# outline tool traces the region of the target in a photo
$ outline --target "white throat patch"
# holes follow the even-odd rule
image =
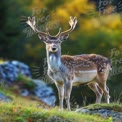
[[[54,54],[51,54],[49,57],[49,61],[51,62],[55,62],[56,60],[56,58]]]
[[[51,67],[52,71],[54,69],[55,70],[59,68],[61,64],[60,59],[56,58],[57,57],[53,54],[52,53],[49,57],[48,65],[50,69]]]

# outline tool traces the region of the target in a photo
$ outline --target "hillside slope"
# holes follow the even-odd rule
[[[61,111],[60,111],[58,107],[54,108],[47,106],[40,102],[29,98],[17,96],[17,95],[9,91],[1,89],[0,92],[4,94],[4,93],[11,98],[11,101],[6,102],[2,101],[0,103],[0,121],[3,122],[111,122],[112,120],[112,118],[111,117],[107,118],[104,118],[97,115],[93,115],[85,114],[74,112],[68,112],[67,110]]]

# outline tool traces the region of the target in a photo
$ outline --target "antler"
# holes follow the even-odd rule
[[[69,34],[73,29],[74,31],[74,29],[76,26],[77,22],[77,18],[75,17],[70,17],[70,22],[69,20],[70,27],[71,28],[63,32],[61,32],[61,27],[59,30],[58,34],[55,36],[51,36],[49,33],[48,28],[46,28],[46,32],[43,32],[37,29],[36,24],[35,17],[28,17],[28,20],[26,22],[38,35],[39,38],[45,42],[47,42],[48,44],[49,38],[50,37],[55,37],[56,39],[59,38],[61,39],[59,39],[62,43],[64,39],[65,40],[68,38]]]
[[[61,27],[59,30],[58,35],[57,33],[56,37],[62,36],[60,35],[68,34],[75,29],[77,22],[77,18],[75,16],[74,19],[71,15],[69,23],[70,25],[70,29],[67,30],[63,32],[61,32]]]
[[[35,17],[30,18],[32,17],[28,17],[28,20],[26,22],[34,31],[40,35],[50,36],[49,31],[48,33],[48,28],[46,28],[46,32],[43,32],[37,29],[36,24]]]

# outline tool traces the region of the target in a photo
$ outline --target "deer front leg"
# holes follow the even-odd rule
[[[70,97],[72,89],[72,83],[70,82],[66,82],[65,85],[65,98],[68,110],[71,110],[70,105]]]
[[[56,83],[57,89],[58,89],[59,101],[60,109],[63,110],[63,106],[64,94],[64,84],[60,83]]]

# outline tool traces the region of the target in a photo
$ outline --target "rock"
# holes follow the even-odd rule
[[[122,119],[121,119],[114,117],[113,118],[113,122],[122,122]]]
[[[18,76],[19,75],[23,75],[31,78],[31,73],[29,68],[30,67],[25,64],[21,62],[17,61],[6,61],[5,63],[1,64],[0,65],[0,82],[1,84],[4,80],[4,83],[9,84],[15,82]],[[20,93],[23,97],[24,96],[32,95],[32,94],[36,96],[42,101],[49,105],[54,106],[55,104],[55,102],[56,98],[54,94],[53,89],[44,82],[40,80],[38,80],[32,79],[32,80],[36,85],[36,87],[31,91],[30,91],[27,89],[26,88],[22,89],[20,87],[19,91],[20,89]],[[4,98],[3,99],[4,101]]]
[[[76,112],[90,114],[95,114],[100,115],[100,116],[105,118],[112,117],[113,121],[114,122],[122,122],[122,112],[119,112],[106,109],[101,108],[92,110],[81,108],[79,109],[77,109]]]
[[[15,79],[17,78],[19,74],[29,77],[31,77],[31,73],[29,67],[25,64],[21,62],[17,61],[8,61],[4,62],[4,63],[0,65],[0,81],[2,79],[3,80],[7,83],[11,83],[17,80]]]
[[[52,116],[45,122],[75,122],[74,119],[69,119],[67,120],[58,116]]]
[[[24,96],[28,96],[29,95],[29,91],[26,89],[22,89],[20,92],[21,95]]]
[[[56,98],[52,88],[46,84],[46,83],[41,80],[33,80],[33,81],[37,86],[34,90],[34,94],[41,100],[47,104],[53,106],[55,105]]]
[[[18,70],[18,74],[19,73],[25,76],[30,77],[31,77],[31,73],[28,65],[21,62],[16,61],[12,61],[12,63],[16,68]]]
[[[31,89],[31,91],[28,89],[20,89],[20,94],[23,96],[29,96],[33,95],[40,99],[40,100],[50,106],[55,106],[56,97],[55,96],[53,89],[43,81],[42,80],[32,79],[32,83],[33,81],[36,85],[34,89]]]
[[[0,91],[0,101],[7,102],[9,102],[13,100],[9,97],[8,97],[2,93]]]
[[[84,114],[89,113],[90,113],[90,110],[83,108],[79,108],[81,109],[77,109],[76,112],[81,113],[86,113]]]

